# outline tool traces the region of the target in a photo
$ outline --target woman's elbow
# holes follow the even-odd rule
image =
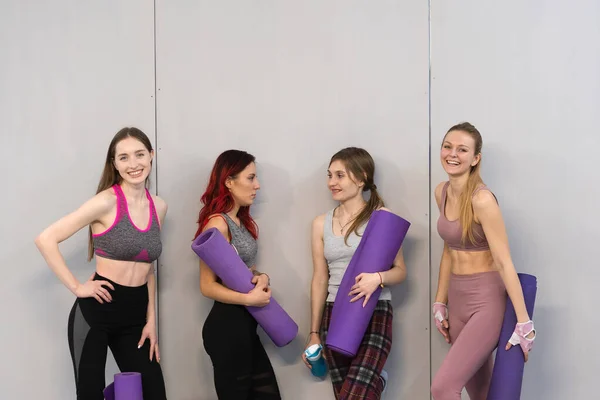
[[[393,284],[397,285],[402,283],[406,280],[407,276],[407,270],[403,267],[405,266],[394,266],[393,269],[395,270],[395,274],[390,276],[394,281]]]
[[[400,283],[404,282],[407,278],[407,273],[406,269],[402,269],[400,275]]]
[[[38,249],[39,250],[41,250],[42,244],[42,240],[41,235],[39,235],[34,239],[34,243]]]
[[[206,297],[206,290],[207,290],[206,286],[207,286],[205,282],[204,283],[202,279],[200,279],[199,286],[200,292],[202,295]]]
[[[207,298],[213,298],[212,294],[213,292],[212,288],[216,281],[212,281],[212,282],[200,279],[200,291],[203,296]]]
[[[39,235],[38,234],[34,240],[34,243],[39,251],[42,252],[47,246],[50,240],[50,239],[46,231],[42,231]]]
[[[495,268],[498,272],[503,273],[509,270],[512,266],[512,262],[510,258],[511,257],[492,257],[494,258],[494,262],[493,263]]]
[[[313,274],[312,283],[313,286],[320,287],[327,286],[328,284],[329,278],[329,274],[318,273],[317,274]]]

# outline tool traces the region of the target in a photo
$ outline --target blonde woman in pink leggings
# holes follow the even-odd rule
[[[445,244],[440,266],[437,295],[432,309],[437,328],[451,347],[432,383],[431,392],[435,400],[460,400],[462,389],[466,387],[471,400],[486,400],[493,366],[491,356],[497,345],[499,352],[518,344],[522,347],[526,362],[535,337],[534,327],[526,309],[520,283],[511,259],[506,231],[499,206],[494,195],[483,183],[480,174],[482,139],[480,134],[474,126],[466,122],[452,127],[445,135],[441,150],[441,163],[450,180],[440,183],[435,190],[436,201],[440,210],[437,229]],[[507,294],[513,303],[518,321],[510,341],[505,344],[497,344],[504,314]]]

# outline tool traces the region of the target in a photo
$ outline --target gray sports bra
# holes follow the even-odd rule
[[[224,217],[229,229],[231,239],[231,243],[236,250],[240,257],[249,268],[254,266],[256,262],[256,257],[258,248],[257,243],[250,233],[243,224],[239,227],[226,213],[220,214]]]
[[[160,236],[160,224],[153,200],[148,190],[146,188],[146,195],[149,202],[149,214],[147,226],[143,229],[136,226],[130,216],[126,198],[120,186],[116,183],[113,187],[117,200],[117,210],[115,219],[112,225],[108,229],[101,233],[93,235],[93,243],[95,255],[106,258],[115,260],[151,263],[159,257],[162,251],[162,244]]]

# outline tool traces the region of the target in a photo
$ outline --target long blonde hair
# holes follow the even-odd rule
[[[116,169],[114,162],[117,144],[121,141],[129,137],[139,140],[146,148],[148,152],[152,152],[152,145],[146,134],[139,129],[134,127],[126,127],[117,132],[110,143],[106,156],[104,167],[96,193],[97,194],[113,186],[113,185],[122,183],[122,177]],[[87,261],[91,261],[94,255],[93,236],[90,224],[88,235],[88,254]],[[146,187],[148,187],[149,175],[145,182]]]
[[[350,233],[354,231],[358,235],[358,228],[368,221],[372,213],[379,208],[384,207],[384,202],[377,192],[377,187],[374,182],[375,168],[375,164],[373,159],[367,151],[361,148],[353,147],[349,147],[341,150],[332,156],[329,166],[335,161],[340,161],[345,167],[347,171],[354,175],[354,178],[364,182],[363,191],[370,190],[370,197],[366,205],[354,220],[347,232],[346,232],[344,240],[346,244]]]
[[[466,185],[458,200],[460,209],[460,221],[462,228],[462,241],[464,245],[467,238],[474,244],[475,238],[473,233],[474,213],[472,203],[473,192],[483,183],[480,173],[481,157],[479,161],[476,165],[471,167]],[[475,147],[474,152],[475,156],[480,155],[482,148],[482,138],[480,132],[471,124],[467,122],[463,122],[454,126],[449,129],[444,138],[451,132],[456,131],[464,132],[471,136],[475,143]]]

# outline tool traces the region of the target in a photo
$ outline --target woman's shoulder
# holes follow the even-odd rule
[[[103,207],[108,208],[115,206],[117,201],[117,195],[113,187],[108,188],[103,190],[99,192],[89,200],[95,203],[99,206]]]
[[[334,209],[333,209],[321,214],[320,214],[315,217],[314,218],[311,225],[312,227],[312,231],[313,235],[316,235],[323,238],[323,234],[326,221],[329,216],[330,219],[333,213]]]
[[[435,192],[436,196],[441,194],[444,188],[449,182],[450,181],[443,181],[439,183],[438,183],[435,189]]]
[[[208,224],[217,225],[221,224],[227,227],[227,223],[225,218],[223,214],[219,213],[212,213],[214,214],[210,214],[207,218],[207,222]]]
[[[154,204],[154,206],[157,212],[161,217],[161,218],[164,217],[167,212],[168,208],[168,206],[166,202],[160,197],[156,195],[151,195],[151,197]]]
[[[323,224],[327,218],[333,218],[338,207],[333,207],[335,208],[330,209],[324,213],[317,215],[313,220],[313,224],[318,223]]]
[[[444,188],[449,182],[450,181],[441,181],[436,187],[434,191],[435,197],[438,204],[438,206],[439,206]]]
[[[488,205],[496,205],[497,201],[496,197],[492,191],[487,186],[482,184],[475,189],[472,196],[472,203],[474,207],[484,207]]]
[[[316,216],[315,218],[314,216],[312,223],[313,227],[316,226],[323,226],[329,212],[328,213],[324,213]]]

